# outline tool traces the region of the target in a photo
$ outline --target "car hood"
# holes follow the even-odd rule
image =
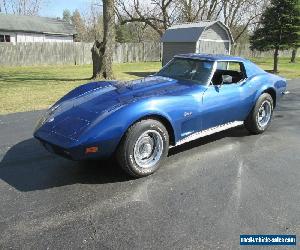
[[[111,111],[129,103],[137,100],[154,96],[175,95],[182,95],[193,87],[198,86],[192,83],[180,81],[174,79],[158,76],[152,76],[137,80],[121,82],[122,81],[96,82],[87,84],[79,87],[72,91],[55,104],[47,113],[43,121],[39,123],[38,130],[51,131],[69,138],[75,139],[98,117],[105,112]]]

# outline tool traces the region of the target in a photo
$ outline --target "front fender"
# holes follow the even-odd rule
[[[175,103],[165,99],[157,97],[158,98],[150,98],[146,100],[141,100],[126,104],[121,105],[113,110],[109,111],[105,114],[94,121],[86,131],[81,135],[79,140],[81,144],[90,145],[94,144],[99,143],[105,144],[106,150],[113,152],[116,148],[124,134],[131,125],[143,117],[153,115],[159,116],[169,121],[172,127],[175,134],[175,141],[178,136],[176,125],[170,115],[166,110],[174,110],[174,105]]]

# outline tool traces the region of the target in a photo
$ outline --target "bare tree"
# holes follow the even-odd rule
[[[222,10],[221,12],[223,17],[224,22],[232,31],[235,41],[239,40],[246,30],[259,21],[260,18],[268,3],[268,0],[221,0]]]
[[[96,40],[102,40],[103,38],[103,19],[102,10],[103,6],[99,2],[97,3],[92,1],[84,10],[75,10],[72,15],[71,18],[71,22],[75,27],[77,32],[76,41],[85,42],[93,42]]]
[[[181,6],[181,19],[187,22],[194,22],[199,20],[201,10],[203,10],[205,6],[205,2],[208,0],[201,1],[203,0],[179,0],[178,2]]]
[[[174,0],[151,0],[151,2],[147,1],[134,0],[130,3],[125,0],[117,0],[116,5],[116,12],[121,24],[124,24],[130,22],[141,22],[152,28],[161,36],[165,30],[169,27],[175,22],[176,18],[177,10],[178,6],[176,5]]]
[[[116,12],[121,24],[132,22],[141,22],[152,28],[161,36],[168,27],[170,27],[173,23],[184,22],[195,22],[203,20],[215,20],[219,18],[222,10],[222,0],[150,0],[146,1],[134,0],[130,4],[125,0],[117,0]]]
[[[42,5],[44,1],[42,0],[1,0],[0,2],[0,6],[1,10],[5,12],[7,14],[11,13],[19,15],[37,15],[39,12]]]
[[[181,16],[180,21],[187,22],[192,22],[204,20],[222,20],[231,30],[233,34],[235,41],[239,40],[244,33],[248,30],[250,26],[256,23],[264,10],[269,0],[177,0],[178,4],[180,7]]]
[[[85,23],[87,32],[86,37],[86,41],[90,41],[101,40],[103,39],[103,19],[102,10],[103,6],[98,3],[94,2],[92,2],[87,13],[85,15]]]
[[[92,78],[97,79],[102,78],[109,79],[113,78],[112,66],[113,60],[113,54],[115,42],[115,19],[114,0],[103,0],[103,16],[104,30],[103,41],[96,40],[92,49],[93,69],[93,74]]]
[[[151,27],[161,36],[166,29],[174,23],[181,22],[195,22],[203,20],[222,20],[233,32],[235,40],[239,39],[251,25],[255,24],[259,19],[269,0],[150,0],[143,0],[134,0],[129,3],[125,0],[117,0],[116,13],[121,23],[134,22],[141,22]]]
[[[215,20],[219,18],[221,10],[222,10],[221,0],[176,0],[178,4],[180,11],[180,17],[179,21],[186,22],[194,22],[204,20]]]
[[[79,11],[76,9],[73,13],[70,19],[71,19],[71,23],[73,24],[75,28],[77,33],[75,39],[76,43],[77,42],[81,41],[80,42],[84,41],[84,40],[86,36],[86,27],[81,15]]]
[[[63,14],[62,19],[67,22],[70,23],[71,23],[72,15],[70,11],[71,10],[65,9],[63,12]]]

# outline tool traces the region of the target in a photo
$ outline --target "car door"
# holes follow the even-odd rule
[[[245,91],[243,82],[246,80],[246,76],[242,62],[235,62],[223,61],[221,62],[217,62],[216,70],[212,79],[212,81],[203,95],[202,106],[202,130],[235,121],[244,121],[246,114],[246,110],[248,110],[248,105],[246,100],[244,99],[248,97]],[[232,77],[231,82],[229,81],[224,82],[223,76],[228,76],[228,75]]]

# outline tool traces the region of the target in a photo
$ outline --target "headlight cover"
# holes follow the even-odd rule
[[[41,127],[50,119],[51,119],[51,117],[54,113],[59,107],[59,105],[53,105],[55,106],[51,106],[45,113],[43,113],[41,117],[36,124],[34,131],[38,130]]]

